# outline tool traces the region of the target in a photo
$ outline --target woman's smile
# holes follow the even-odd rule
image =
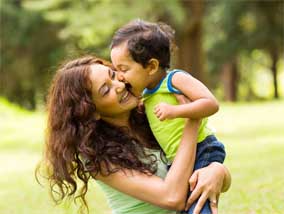
[[[121,97],[120,102],[121,103],[126,103],[129,99],[131,95],[127,90],[125,90]]]

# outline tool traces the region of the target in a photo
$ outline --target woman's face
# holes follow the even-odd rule
[[[134,96],[125,88],[125,83],[118,81],[116,72],[110,68],[104,65],[98,64],[92,64],[91,69],[90,78],[92,82],[92,87],[93,99],[96,106],[96,112],[100,118],[104,119],[105,118],[113,118],[111,119],[125,117],[128,119],[131,110],[136,107],[138,103],[138,99]]]

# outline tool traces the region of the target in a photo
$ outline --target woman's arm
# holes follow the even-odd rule
[[[231,184],[231,176],[227,168],[223,164],[216,162],[212,162],[209,166],[199,169],[194,172],[189,180],[190,185],[190,189],[192,192],[187,202],[186,208],[189,208],[193,202],[195,202],[198,198],[198,202],[196,206],[194,212],[199,213],[203,206],[206,200],[209,199],[211,203],[210,203],[212,214],[217,214],[217,209],[218,201],[220,193],[228,190]]]
[[[165,178],[163,179],[154,175],[148,175],[132,170],[119,171],[108,176],[97,175],[96,178],[118,190],[139,199],[156,205],[167,209],[180,210],[184,210],[189,186],[188,180],[192,172],[195,159],[196,148],[197,132],[199,124],[199,121],[189,120],[186,123],[181,141],[175,158]]]

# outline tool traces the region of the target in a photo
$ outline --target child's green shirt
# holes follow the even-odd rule
[[[171,161],[173,160],[176,154],[182,135],[185,124],[185,119],[183,118],[169,119],[162,121],[159,120],[154,113],[154,107],[158,104],[162,102],[174,105],[179,105],[173,93],[180,94],[182,93],[172,86],[172,77],[174,73],[179,72],[186,72],[181,70],[175,69],[175,70],[168,72],[167,76],[162,80],[160,82],[153,90],[145,89],[143,93],[143,101],[145,106],[146,112],[147,117],[152,131],[155,137],[165,153],[167,158]],[[202,121],[198,131],[198,142],[202,141],[208,136],[213,134],[213,131],[207,127],[207,118],[201,120]]]

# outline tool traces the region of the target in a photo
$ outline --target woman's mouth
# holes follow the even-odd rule
[[[124,103],[128,101],[131,94],[130,94],[128,90],[125,90],[122,96],[121,95],[120,103]]]

